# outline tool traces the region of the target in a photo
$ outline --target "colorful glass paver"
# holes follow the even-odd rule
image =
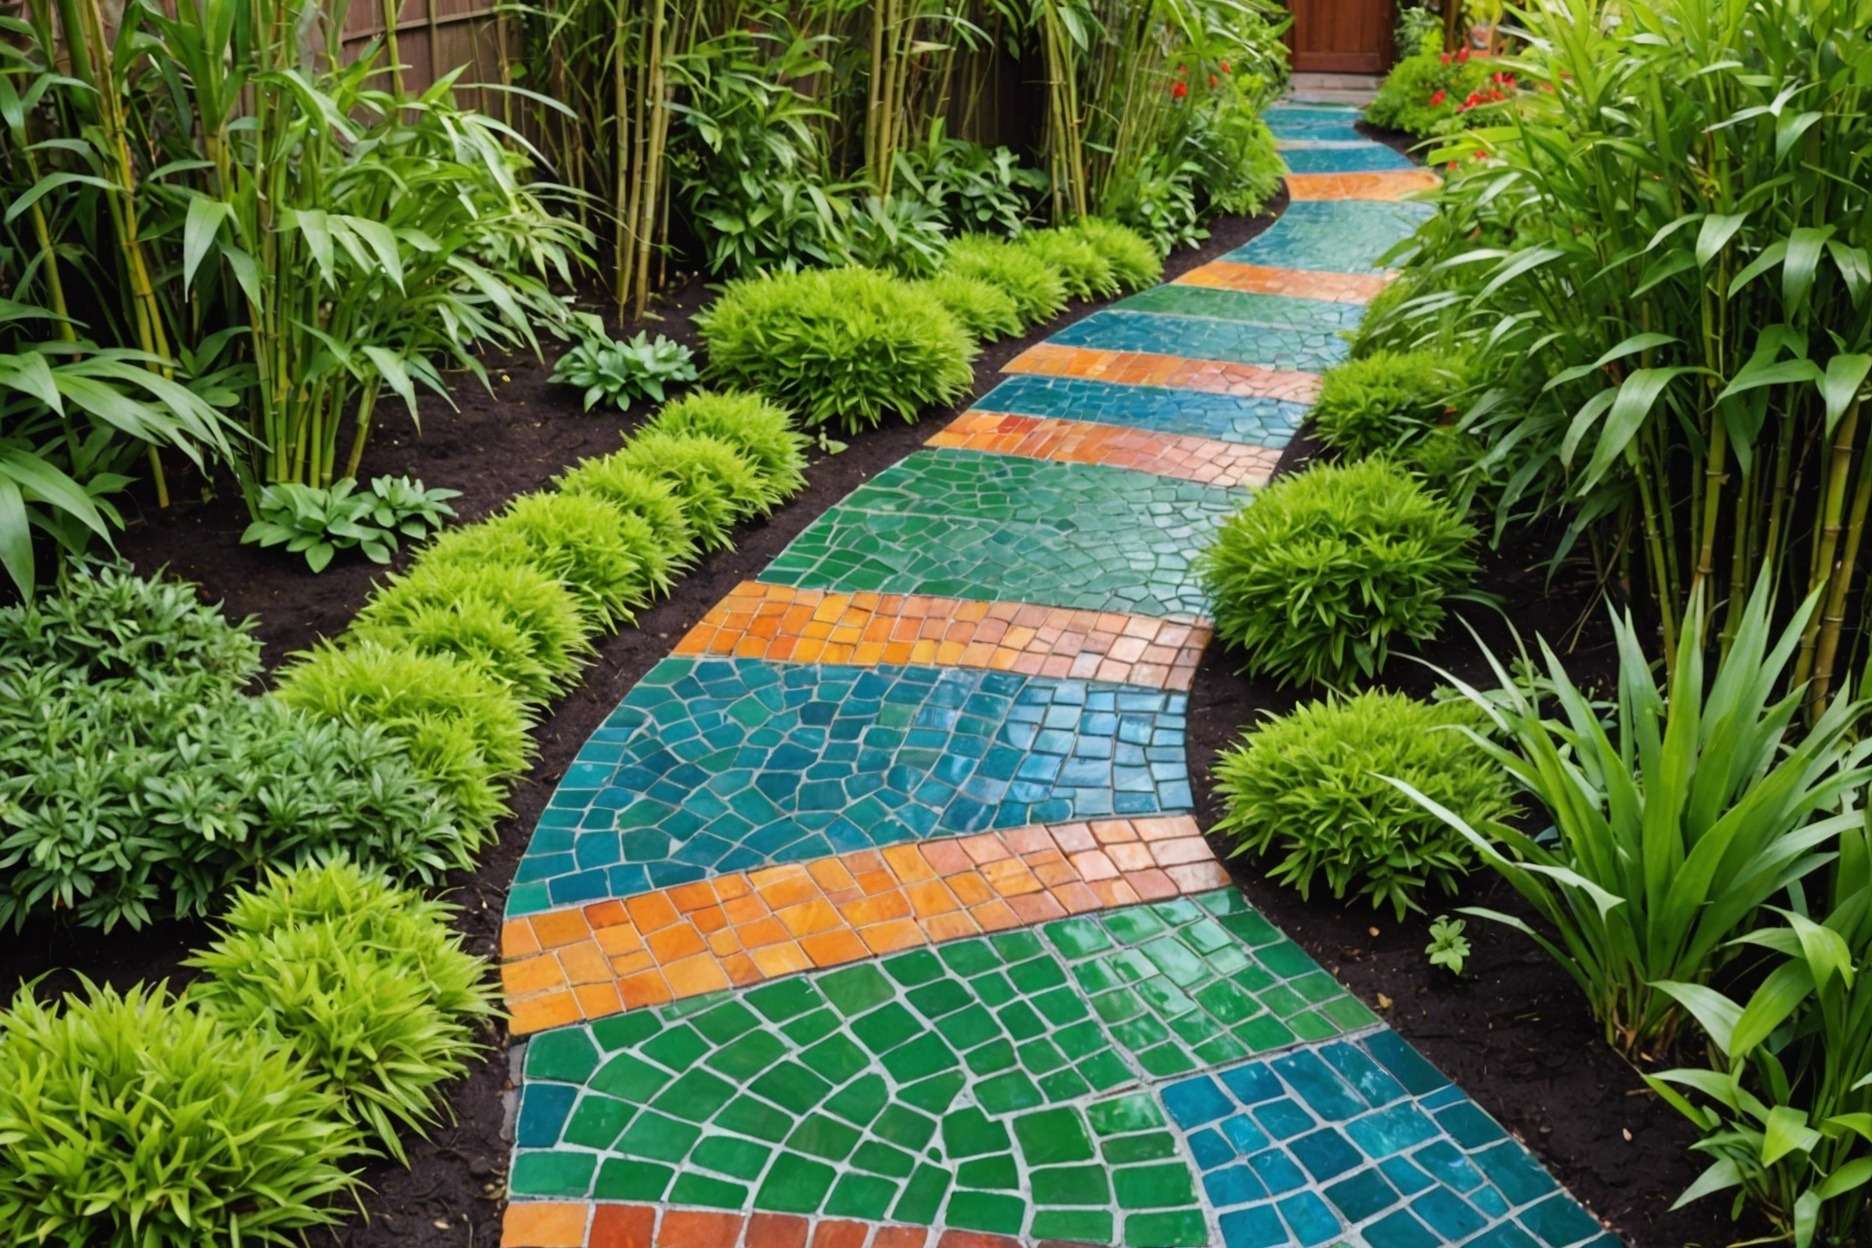
[[[1190,561],[1219,524],[1248,498],[1246,493],[1104,466],[1066,464],[957,450],[919,451],[859,488],[816,520],[759,577],[764,582],[813,588],[931,594],[1189,618],[1204,614],[1204,598]]]
[[[1410,169],[1414,167],[1409,159],[1385,146],[1368,143],[1342,146],[1327,144],[1315,144],[1303,142],[1282,144],[1282,156],[1291,171],[1297,174],[1366,172]]]
[[[1257,240],[1022,353],[1003,382],[917,452],[856,490],[697,623],[586,744],[543,815],[509,898],[502,968],[513,1027],[527,1042],[503,1248],[1005,1248],[1059,1241],[1129,1246],[1605,1248],[1615,1243],[1518,1144],[1241,898],[1189,813],[1184,697],[1209,632],[1190,560],[1248,489],[1276,460],[1359,309],[1389,278],[1372,267],[1422,210],[1398,201],[1429,178],[1358,141],[1348,109],[1276,108],[1269,118],[1297,165],[1326,159],[1340,172],[1295,175],[1287,214]]]
[[[1303,404],[1262,397],[1243,397],[1192,390],[1035,375],[1010,375],[977,401],[974,410],[1102,423],[1236,442],[1274,450],[1286,446],[1305,412]]]

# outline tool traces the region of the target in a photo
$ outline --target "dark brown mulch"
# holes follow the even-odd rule
[[[1568,980],[1513,935],[1470,923],[1476,954],[1469,977],[1458,982],[1423,961],[1424,921],[1347,909],[1317,895],[1310,904],[1262,880],[1243,861],[1237,874],[1253,900],[1535,1150],[1571,1188],[1635,1245],[1713,1244],[1728,1240],[1711,1205],[1674,1217],[1662,1212],[1697,1169],[1683,1151],[1690,1134],[1603,1045]],[[918,446],[943,413],[917,426],[894,425],[862,435],[841,455],[815,457],[806,491],[764,523],[738,534],[737,549],[708,558],[634,628],[605,641],[579,686],[535,731],[539,754],[477,871],[449,881],[472,949],[494,957],[505,891],[539,812],[577,750],[634,682],[731,586],[752,576],[818,514],[858,484]],[[516,493],[544,486],[565,464],[612,449],[645,412],[579,414],[576,396],[546,382],[547,369],[530,360],[492,370],[494,394],[461,388],[459,413],[428,401],[420,434],[408,421],[387,420],[366,457],[363,475],[401,471],[465,492],[456,505],[464,521],[488,514]],[[329,1239],[352,1248],[487,1248],[497,1243],[508,1142],[503,1138],[510,1059],[503,1035],[449,1096],[455,1120],[411,1145],[408,1169],[381,1162],[365,1170],[364,1212]],[[255,614],[269,664],[345,627],[380,571],[366,562],[343,562],[315,578],[278,554],[238,545],[246,518],[237,500],[224,495],[147,516],[122,542],[124,553],[146,571],[161,565],[204,586],[234,614]],[[176,973],[179,960],[205,937],[200,925],[172,924],[110,938],[37,926],[0,948],[0,986],[44,976],[41,993],[71,987],[77,973],[119,984]],[[1289,696],[1232,674],[1230,657],[1211,649],[1192,698],[1190,747],[1203,817],[1215,816],[1206,767],[1214,752],[1259,715],[1292,704]],[[1548,589],[1531,566],[1545,546],[1532,539],[1492,559],[1486,582],[1523,626],[1554,630],[1588,613],[1591,591],[1574,577]],[[1024,338],[990,347],[976,366],[977,386],[956,411],[994,384],[1002,363],[1096,305],[1080,304]],[[659,301],[655,330],[694,344],[693,315],[709,295],[693,278]],[[1172,276],[1241,244],[1270,223],[1266,218],[1220,221],[1203,247],[1172,258]],[[1428,657],[1472,674],[1477,666],[1465,634],[1435,649]],[[1603,630],[1592,626],[1577,660],[1586,671],[1605,666]],[[1468,613],[1494,645],[1506,635],[1486,611]],[[1398,684],[1422,690],[1432,678],[1400,663]],[[1475,899],[1506,903],[1478,881]],[[177,481],[178,499],[201,484]],[[1298,463],[1308,449],[1297,444],[1286,459]]]

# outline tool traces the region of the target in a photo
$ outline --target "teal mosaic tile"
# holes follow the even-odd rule
[[[1209,359],[1257,365],[1283,371],[1322,372],[1346,358],[1349,344],[1334,331],[1279,328],[1246,322],[1111,309],[1096,312],[1052,335],[1050,343],[1108,350],[1151,352],[1196,359]]]
[[[1167,1084],[1160,1093],[1199,1167],[1206,1201],[1217,1213],[1223,1248],[1269,1248],[1352,1243],[1393,1248],[1426,1248],[1457,1243],[1535,1248],[1615,1248],[1616,1242],[1521,1146],[1388,1028],[1357,1038],[1330,1042]]]
[[[921,839],[1048,822],[1186,810],[1191,801],[1184,750],[1185,696],[1163,690],[971,669],[793,664],[668,658],[648,672],[582,748],[544,811],[509,893],[507,912],[512,917],[578,902],[625,897],[722,873]]]
[[[1279,328],[1323,332],[1348,331],[1357,327],[1365,307],[1355,303],[1236,291],[1193,285],[1165,284],[1130,296],[1113,305],[1118,311],[1145,312],[1229,320]]]
[[[726,1209],[888,1220],[1002,1234],[1130,1243],[1211,1243],[1213,1225],[1199,1202],[1197,1170],[1151,1085],[1169,1075],[1259,1052],[1298,1028],[1328,1036],[1372,1024],[1373,1017],[1230,890],[946,944],[547,1033],[529,1043],[511,1189],[515,1197],[661,1201]]]
[[[1038,375],[1009,375],[974,404],[980,410],[1057,419],[1073,419],[1148,429],[1158,433],[1194,435],[1224,441],[1276,448],[1286,446],[1306,414],[1306,405],[1282,400]]]
[[[1222,489],[1130,470],[949,450],[917,452],[860,487],[808,527],[759,576],[764,582],[813,588],[934,594],[1163,616],[1201,616],[1205,610],[1204,592],[1191,566],[1195,553],[1208,545],[1220,524],[1250,497],[1246,490]]]
[[[1302,106],[1282,105],[1265,110],[1264,119],[1278,140],[1355,141],[1370,143],[1354,126],[1360,114],[1355,109],[1318,106]]]
[[[1283,148],[1281,154],[1290,171],[1298,174],[1397,171],[1417,167],[1409,158],[1386,146],[1365,141],[1357,146],[1291,146]]]
[[[1226,261],[1282,268],[1358,273],[1376,271],[1378,258],[1413,231],[1418,223],[1432,211],[1429,205],[1403,202],[1357,201],[1304,201],[1291,203],[1272,227],[1223,257]]]

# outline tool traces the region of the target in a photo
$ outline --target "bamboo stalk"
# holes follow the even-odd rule
[[[1837,574],[1849,578],[1850,569],[1836,570],[1835,562],[1844,528],[1846,501],[1862,403],[1856,399],[1836,426],[1821,505],[1821,523],[1817,530],[1819,541],[1810,569],[1808,593],[1820,590]],[[1816,689],[1821,683],[1815,670],[1816,650],[1822,622],[1818,612],[1803,629],[1793,680],[1797,687],[1813,679]]]
[[[1830,582],[1823,610],[1813,674],[1809,708],[1811,716],[1816,717],[1823,711],[1832,686],[1833,674],[1849,596],[1857,573],[1862,573],[1858,561],[1868,510],[1872,508],[1872,447],[1858,457],[1857,480],[1847,519],[1844,544],[1838,564],[1828,570]]]

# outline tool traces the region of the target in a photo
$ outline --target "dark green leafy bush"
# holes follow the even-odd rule
[[[795,430],[788,412],[754,393],[742,391],[697,391],[665,406],[646,427],[646,431],[704,435],[728,443],[756,468],[763,486],[761,512],[769,511],[804,488],[807,438]]]
[[[359,549],[375,563],[388,564],[401,537],[421,538],[438,529],[455,513],[447,500],[460,497],[460,491],[439,487],[429,488],[407,476],[396,478],[385,475],[373,479],[368,490],[359,492],[357,480],[346,477],[325,488],[290,482],[263,486],[255,503],[258,516],[242,534],[241,543],[266,547],[283,546],[290,553],[303,554],[312,573],[322,572],[340,550]]]
[[[312,1073],[342,1099],[344,1116],[400,1161],[404,1158],[399,1131],[425,1133],[445,1109],[438,1085],[463,1073],[468,1059],[479,1050],[472,1028],[494,1012],[485,962],[465,952],[446,923],[450,908],[372,879],[345,862],[335,862],[276,876],[254,891],[237,897],[226,928],[212,945],[184,963],[205,973],[190,985],[189,999],[245,1035],[275,1038],[307,1062]]]
[[[1161,279],[1163,268],[1162,260],[1151,241],[1133,229],[1110,220],[1088,217],[1069,227],[1069,232],[1084,240],[1106,260],[1119,287],[1134,291],[1153,285]]]
[[[990,149],[976,142],[935,134],[921,146],[896,153],[896,173],[955,230],[995,230],[1006,235],[1018,235],[1031,215],[1038,196],[1047,189],[1048,179],[1042,171],[1021,166],[1012,151],[1004,146]]]
[[[602,399],[622,411],[642,397],[663,403],[671,387],[696,380],[698,375],[689,347],[659,334],[653,342],[645,330],[626,342],[610,339],[600,318],[581,313],[576,322],[582,335],[557,361],[549,380],[582,389],[584,410],[589,411]]]
[[[567,687],[591,651],[592,626],[581,613],[576,599],[561,582],[528,565],[497,563],[477,565],[446,561],[420,563],[410,572],[377,589],[345,635],[347,641],[372,641],[458,657],[513,685],[526,697],[540,702]]]
[[[644,430],[631,439],[623,449],[602,460],[589,461],[564,479],[563,488],[571,493],[591,492],[598,497],[618,470],[645,474],[667,483],[684,508],[685,519],[699,546],[711,550],[731,548],[731,529],[742,520],[762,513],[769,508],[767,487],[756,464],[727,440],[701,434]]]
[[[1197,180],[1213,211],[1239,215],[1258,215],[1282,189],[1286,168],[1274,136],[1257,108],[1233,107],[1209,117],[1192,132],[1189,141],[1201,170]]]
[[[1416,52],[1396,62],[1363,115],[1371,124],[1423,137],[1452,134],[1474,125],[1495,124],[1503,120],[1501,109],[1489,107],[1500,100],[1485,98],[1493,91],[1500,99],[1512,96],[1512,78],[1507,83],[1491,82],[1492,76],[1501,72],[1496,62],[1470,57],[1464,49],[1454,54],[1442,52],[1440,32],[1429,39]]]
[[[1336,900],[1353,893],[1369,897],[1374,907],[1390,905],[1401,920],[1407,910],[1422,910],[1418,896],[1433,886],[1450,893],[1475,859],[1464,837],[1383,778],[1401,779],[1486,831],[1513,812],[1513,789],[1505,772],[1460,729],[1485,727],[1485,717],[1465,703],[1426,704],[1398,694],[1368,690],[1348,699],[1311,702],[1258,726],[1218,759],[1215,772],[1226,813],[1215,829],[1243,853],[1282,855],[1269,874],[1308,898],[1316,880],[1322,877]]]
[[[484,832],[504,811],[505,782],[523,770],[531,751],[529,711],[512,687],[450,657],[365,641],[341,646],[328,643],[300,656],[280,676],[277,695],[290,706],[356,726],[374,726],[405,743],[417,771],[453,800],[468,828]]]
[[[919,199],[896,194],[886,201],[872,195],[848,212],[840,222],[833,252],[838,263],[866,267],[908,278],[922,278],[933,274],[940,264],[946,247],[945,227],[938,211]]]
[[[1271,485],[1222,526],[1214,545],[1202,556],[1202,575],[1213,605],[1217,635],[1243,652],[1244,670],[1288,684],[1340,684],[1381,672],[1397,642],[1423,642],[1436,636],[1445,617],[1444,602],[1464,590],[1477,569],[1468,551],[1477,533],[1449,503],[1426,491],[1405,469],[1376,458],[1349,465],[1317,465]]]
[[[978,234],[966,234],[952,241],[943,269],[945,273],[982,280],[1002,290],[1013,299],[1024,326],[1030,326],[1054,317],[1065,308],[1068,298],[1065,276],[1060,267],[1014,242]]]
[[[0,1242],[127,1248],[235,1248],[239,1245],[300,1243],[300,1231],[336,1222],[345,1210],[333,1203],[357,1185],[342,1163],[357,1147],[356,1131],[341,1119],[337,1099],[288,1053],[169,998],[164,988],[136,987],[123,994],[85,984],[85,993],[48,1008],[22,989],[0,1019]]]
[[[492,564],[520,564],[532,567],[562,582],[580,601],[584,610],[599,625],[631,620],[669,580],[671,562],[645,522],[596,497],[554,491],[520,495],[498,517],[443,534],[420,555],[422,564],[463,563],[471,567]]]
[[[1102,298],[1118,292],[1120,288],[1112,262],[1088,239],[1069,229],[1032,230],[1022,235],[1016,245],[1038,256],[1062,273],[1067,292],[1074,297],[1089,299]]]
[[[1023,323],[1016,301],[1007,292],[983,279],[945,271],[922,283],[922,287],[945,307],[972,337],[985,342],[1020,334]]]
[[[913,284],[869,269],[845,268],[776,274],[730,283],[719,299],[696,318],[709,347],[711,377],[729,384],[760,391],[792,411],[803,413],[808,426],[833,425],[849,433],[876,426],[890,412],[912,422],[924,407],[953,403],[972,382],[976,344],[936,298]]]

